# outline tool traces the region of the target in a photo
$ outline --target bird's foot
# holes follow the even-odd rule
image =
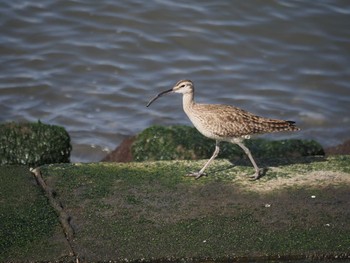
[[[191,172],[191,173],[184,175],[187,177],[195,177],[195,179],[198,179],[203,176],[207,176],[206,175],[205,173],[195,172]]]
[[[266,168],[262,168],[258,170],[257,170],[254,175],[250,176],[250,180],[253,181],[260,179],[264,174],[265,176],[265,174],[267,170]]]

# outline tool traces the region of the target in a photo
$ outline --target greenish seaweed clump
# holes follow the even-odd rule
[[[39,121],[38,123],[14,123],[14,122],[2,124],[0,126],[0,165],[13,164],[18,164],[38,166],[43,164],[56,163],[65,163],[69,162],[70,152],[72,148],[70,142],[70,136],[64,128],[59,126],[43,124]]]
[[[162,160],[204,159],[209,158],[214,150],[215,145],[214,141],[203,136],[193,127],[177,125],[168,127],[160,126],[152,126],[146,129],[138,135],[132,146],[132,154],[135,161]],[[244,142],[251,150],[256,158],[263,157],[275,158],[282,157],[296,157],[307,156],[324,155],[324,151],[321,145],[317,142],[313,140],[299,140],[297,139],[273,141],[265,139],[251,139]],[[245,156],[244,152],[235,144],[224,142],[221,144],[219,158],[239,159]]]

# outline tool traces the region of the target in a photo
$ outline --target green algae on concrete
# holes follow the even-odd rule
[[[0,124],[0,165],[16,164],[37,166],[52,163],[64,163],[69,162],[70,152],[72,148],[70,142],[70,136],[64,128],[59,126],[44,124],[40,122],[34,123],[18,123],[12,122]]]
[[[29,171],[28,167],[22,166],[0,166],[0,262],[42,261],[57,260],[68,252],[68,248],[66,245],[64,236],[55,213],[49,205],[47,200],[39,187],[35,185],[35,181]]]
[[[326,159],[309,158],[291,159],[280,166],[277,162],[264,177],[257,181],[249,182],[246,176],[253,172],[253,168],[246,166],[234,166],[226,160],[216,160],[208,170],[209,175],[198,180],[182,176],[188,172],[197,169],[206,161],[165,161],[123,164],[104,163],[48,165],[41,168],[46,182],[57,191],[57,196],[71,216],[76,235],[72,245],[81,260],[92,261],[105,261],[200,260],[211,259],[216,260],[239,259],[320,258],[349,257],[350,245],[350,226],[347,222],[350,215],[349,207],[350,203],[349,170],[350,156],[339,156]]]
[[[138,134],[132,146],[132,153],[134,161],[159,160],[171,160],[198,159],[209,158],[213,153],[215,145],[214,141],[203,136],[193,127],[178,125],[166,127],[162,126],[151,126]],[[245,141],[246,146],[250,148],[255,158],[264,157],[274,158],[279,157],[291,157],[306,156],[325,155],[322,146],[317,142],[313,140],[299,140],[295,139],[274,141],[263,139],[251,139]],[[235,159],[245,157],[244,153],[238,146],[231,143],[223,142],[222,141],[218,158],[226,158]]]

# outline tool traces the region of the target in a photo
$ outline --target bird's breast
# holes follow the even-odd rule
[[[217,124],[218,123],[216,123],[212,121],[208,117],[203,114],[197,114],[193,112],[188,113],[185,111],[188,117],[192,123],[199,132],[206,137],[213,139],[218,140],[223,138],[219,136],[217,132],[219,128]]]

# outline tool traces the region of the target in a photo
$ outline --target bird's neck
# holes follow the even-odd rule
[[[191,93],[187,93],[183,94],[183,108],[186,113],[192,108],[195,103],[194,100],[194,94],[193,92]]]

